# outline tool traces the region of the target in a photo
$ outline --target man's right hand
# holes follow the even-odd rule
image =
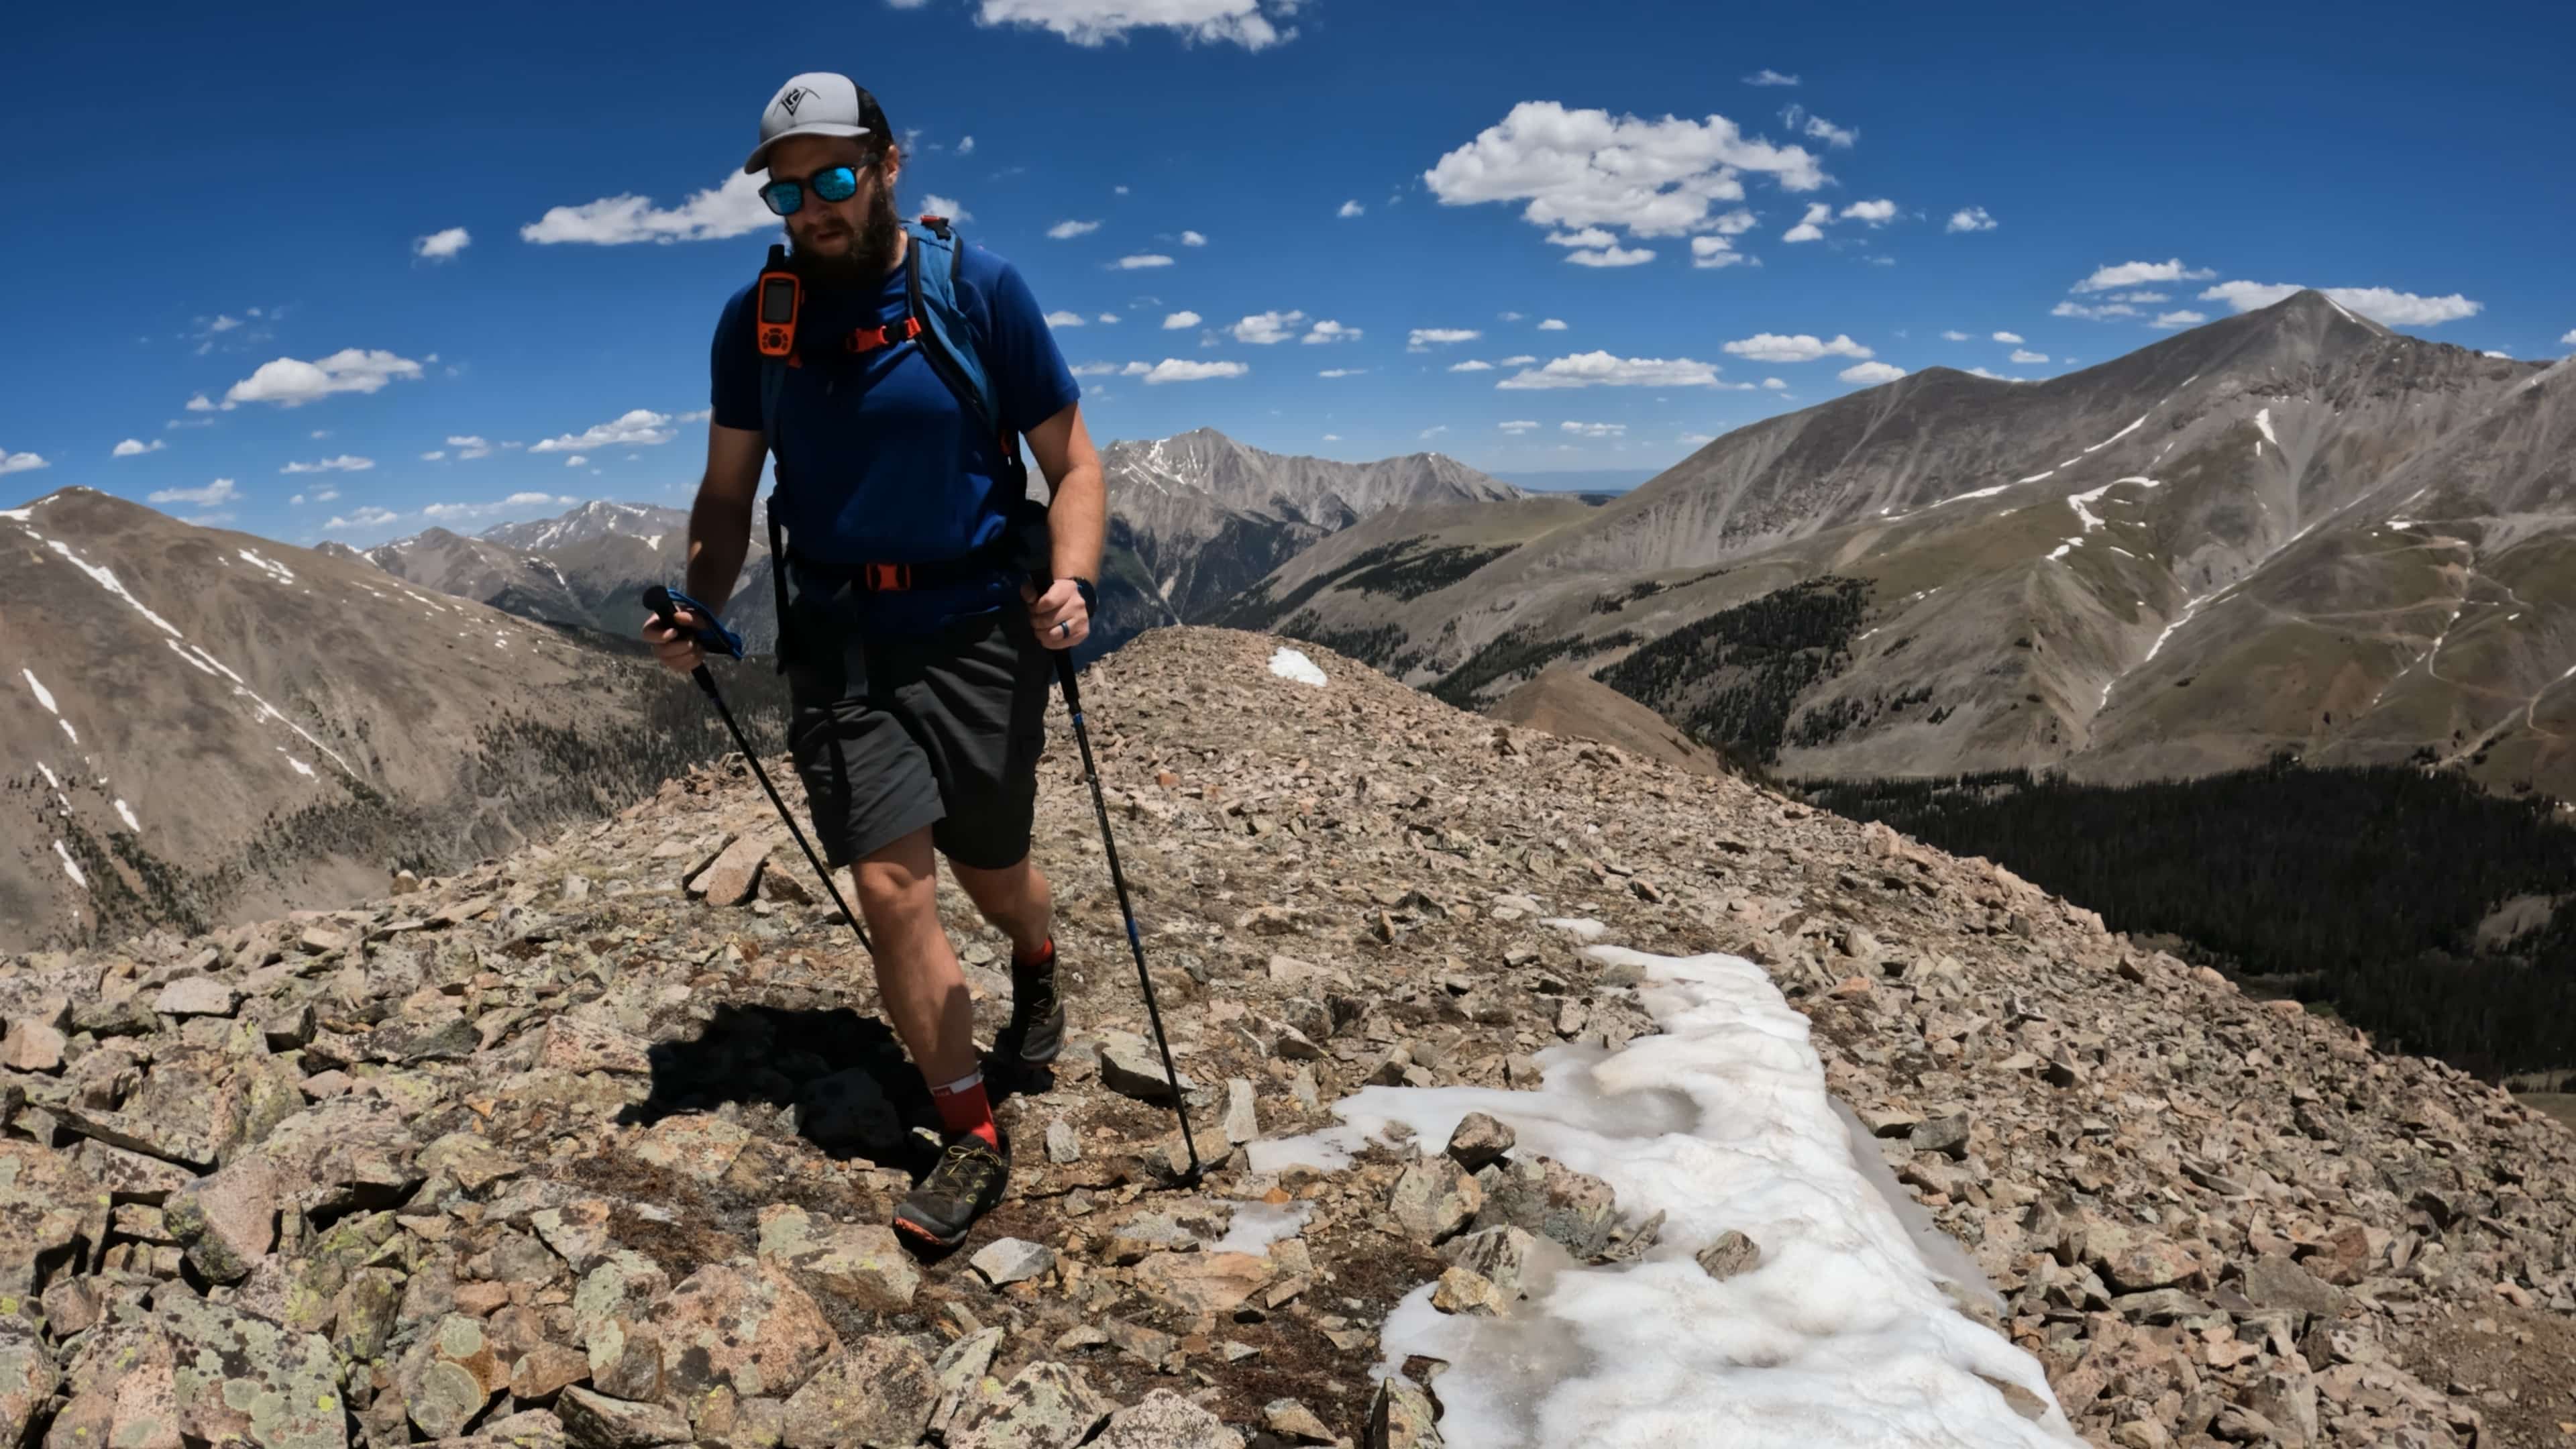
[[[708,622],[693,610],[681,608],[674,611],[676,626],[664,623],[659,617],[648,614],[641,635],[653,648],[658,661],[667,669],[677,674],[690,674],[703,663],[703,654],[697,642],[695,631]]]

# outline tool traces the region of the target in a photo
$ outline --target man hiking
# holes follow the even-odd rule
[[[929,1087],[945,1128],[942,1157],[896,1209],[895,1227],[927,1243],[954,1247],[1003,1193],[1010,1158],[983,1084],[967,987],[936,908],[934,849],[981,913],[1013,941],[1011,1019],[993,1048],[998,1070],[1052,1061],[1063,1040],[1048,883],[1029,855],[1052,654],[1086,639],[1106,527],[1104,475],[1044,313],[1012,265],[955,237],[943,220],[902,221],[893,197],[902,159],[877,100],[843,75],[810,72],[787,81],[765,109],[745,173],[768,172],[761,196],[783,220],[790,247],[724,307],[712,346],[712,422],[706,471],[690,516],[686,593],[720,610],[744,563],[764,453],[776,458],[770,512],[779,584],[780,656],[791,687],[791,750],[830,868],[849,867],[874,950],[882,1006]],[[683,609],[672,628],[650,621],[642,632],[666,667],[686,673],[700,662],[693,632],[711,621]],[[1050,486],[1049,506],[1029,504],[1017,446],[1023,434]]]

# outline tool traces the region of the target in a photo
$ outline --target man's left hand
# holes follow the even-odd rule
[[[1057,578],[1042,595],[1031,584],[1022,583],[1021,594],[1028,605],[1033,628],[1046,647],[1057,650],[1069,649],[1082,642],[1089,633],[1089,615],[1075,580]]]

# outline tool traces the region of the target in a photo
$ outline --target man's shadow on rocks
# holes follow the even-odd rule
[[[784,1113],[798,1135],[835,1160],[861,1159],[919,1177],[938,1159],[939,1116],[921,1076],[886,1022],[845,1007],[817,1010],[731,1004],[721,1006],[696,1036],[650,1047],[650,1095],[619,1113],[622,1124],[649,1126],[673,1115],[716,1112],[728,1103]],[[997,1110],[1013,1095],[1044,1093],[1054,1084],[1048,1069],[1006,1066],[988,1055],[982,1064],[989,1096]]]

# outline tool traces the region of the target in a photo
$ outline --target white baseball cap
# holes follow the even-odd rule
[[[817,135],[848,138],[887,135],[886,120],[875,98],[845,75],[815,71],[794,76],[779,89],[762,113],[759,143],[745,163],[744,173],[757,173],[765,168],[767,154],[775,142],[794,135]]]

